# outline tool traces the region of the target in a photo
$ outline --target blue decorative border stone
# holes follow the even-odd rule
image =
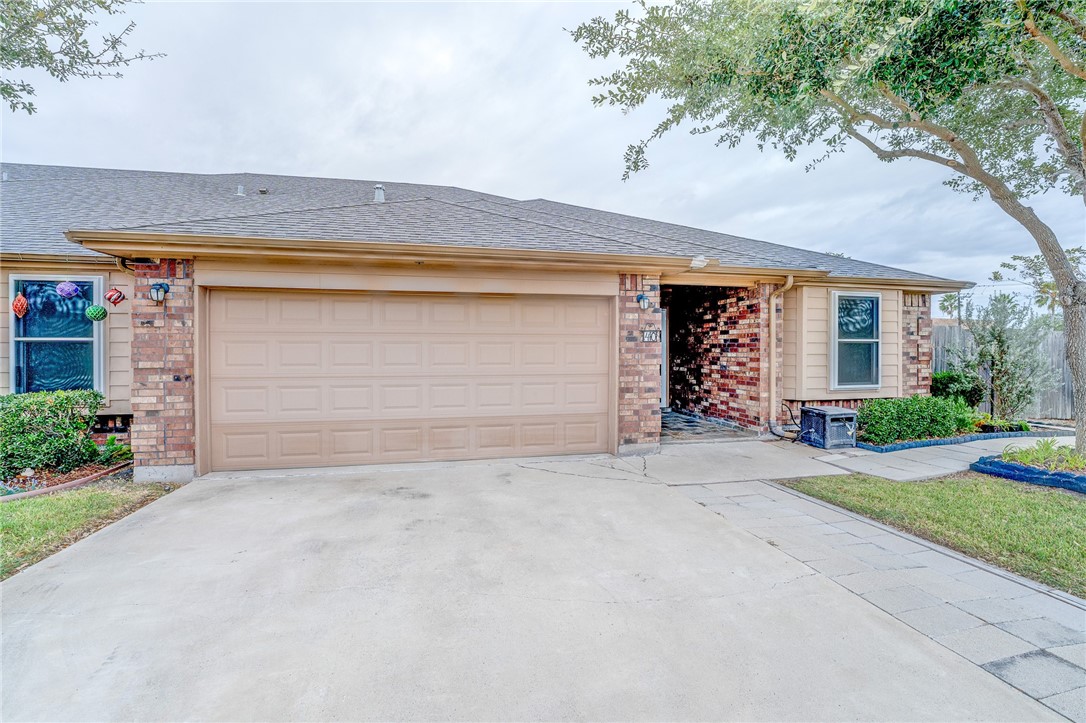
[[[974,471],[1022,482],[1065,489],[1080,493],[1086,494],[1086,474],[1060,471],[1051,471],[1007,461],[1002,460],[1001,455],[985,456],[969,466]]]
[[[979,433],[950,438],[941,438],[901,442],[887,445],[874,445],[862,442],[857,442],[857,448],[879,453],[891,452],[924,447],[959,444],[988,439],[1034,437],[1073,436],[1073,431],[1052,430],[1054,431],[1005,432]]]

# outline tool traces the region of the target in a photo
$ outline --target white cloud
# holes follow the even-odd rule
[[[587,58],[563,30],[595,15],[614,13],[616,3],[456,4],[255,3],[155,3],[131,6],[126,15],[138,24],[133,46],[168,53],[165,59],[131,66],[124,79],[62,83],[34,73],[40,112],[30,117],[3,112],[3,156],[8,161],[205,172],[255,171],[453,184],[520,198],[544,197],[851,256],[939,275],[981,281],[1010,254],[1035,252],[1030,236],[986,199],[975,202],[940,185],[945,173],[923,162],[882,164],[861,148],[833,157],[811,173],[775,154],[759,154],[754,147],[715,148],[711,138],[675,132],[651,149],[652,167],[624,184],[620,179],[624,147],[646,134],[663,112],[659,103],[626,116],[613,109],[593,109],[587,79],[610,67]],[[1085,242],[1086,220],[1082,205],[1067,197],[1051,196],[1031,201],[1068,246]]]

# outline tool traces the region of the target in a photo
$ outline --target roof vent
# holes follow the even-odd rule
[[[240,196],[245,196],[245,187],[242,185],[238,185],[237,190],[235,195]]]
[[[384,187],[382,184],[378,184],[374,186],[374,202],[385,202],[385,197]]]
[[[7,171],[3,171],[5,172],[2,172],[2,181],[6,182],[7,181],[9,180],[9,174]]]
[[[260,195],[267,195],[269,191],[268,188],[261,188],[257,190]]]

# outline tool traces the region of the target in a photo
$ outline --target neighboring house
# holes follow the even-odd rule
[[[22,320],[6,311],[0,353],[0,393],[92,386],[107,396],[103,414],[130,426],[139,479],[173,479],[220,470],[649,450],[659,443],[662,404],[763,431],[806,402],[856,405],[860,399],[928,392],[931,357],[930,294],[960,290],[969,284],[800,249],[544,200],[520,201],[452,187],[246,174],[203,175],[4,164],[0,198],[0,292],[7,310],[19,291],[31,307]],[[113,287],[127,296],[102,323],[92,323],[81,313]],[[54,290],[60,280],[78,283],[81,294],[66,302]],[[150,298],[155,284],[170,286],[161,304]]]

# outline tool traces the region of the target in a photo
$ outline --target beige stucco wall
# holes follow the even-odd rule
[[[0,316],[0,394],[11,393],[11,373],[10,324],[13,317],[11,310],[10,275],[40,275],[44,277],[87,276],[103,276],[103,292],[112,287],[118,288],[131,299],[133,285],[131,276],[121,271],[113,264],[24,262],[13,262],[3,258],[0,262],[0,302],[3,306],[3,312]],[[127,299],[118,306],[106,305],[110,312],[105,323],[103,342],[103,382],[106,401],[101,413],[126,414],[131,412],[129,399],[132,381],[130,343],[131,345],[130,303]]]
[[[840,400],[901,396],[902,332],[901,319],[902,293],[900,289],[868,287],[805,286],[797,287],[785,294],[783,309],[783,398],[790,400]],[[879,389],[857,389],[831,390],[831,300],[833,291],[874,292],[881,294],[881,380]]]

